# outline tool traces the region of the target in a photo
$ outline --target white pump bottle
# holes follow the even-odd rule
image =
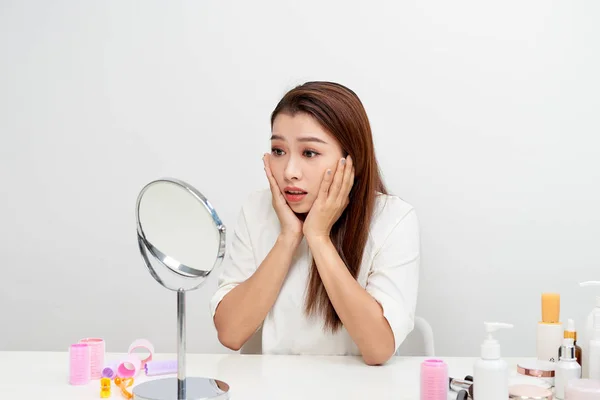
[[[508,389],[508,372],[507,363],[501,357],[500,344],[493,338],[492,333],[502,328],[513,328],[512,324],[484,322],[485,328],[487,333],[487,337],[481,345],[481,358],[474,363],[473,380],[477,383],[474,387],[473,398],[477,399],[494,400],[505,400],[509,398]]]
[[[600,380],[600,311],[593,311],[593,322],[592,335],[588,342],[588,347],[587,352],[589,357],[588,360],[588,371],[589,379]]]
[[[600,312],[600,296],[596,296],[595,306],[588,315],[586,323],[583,330],[581,332],[581,338],[578,342],[582,350],[582,378],[586,379],[591,378],[590,373],[590,341],[594,339],[594,316],[595,312]],[[581,282],[580,287],[599,286],[600,288],[600,281],[589,281],[585,282]]]

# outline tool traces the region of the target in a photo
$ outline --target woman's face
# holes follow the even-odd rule
[[[293,211],[300,214],[309,212],[317,196],[322,180],[327,169],[331,169],[334,174],[338,162],[343,156],[342,148],[336,139],[324,130],[313,117],[305,113],[297,113],[293,116],[281,113],[275,118],[272,129],[271,146],[270,168],[279,188]]]

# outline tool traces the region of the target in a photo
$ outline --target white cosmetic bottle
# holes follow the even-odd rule
[[[560,321],[560,295],[556,293],[542,293],[542,321],[538,322],[537,328],[536,347],[536,353],[539,360],[554,362],[558,362],[558,353],[559,349],[562,344],[564,334],[563,325]]]
[[[582,378],[590,378],[589,371],[589,342],[593,339],[594,331],[593,326],[594,322],[593,320],[595,311],[600,311],[600,296],[596,296],[595,301],[595,306],[588,315],[584,328],[581,332],[579,344],[582,350]],[[586,282],[581,282],[579,286],[583,287],[596,286],[600,286],[600,281],[588,281]]]
[[[588,362],[588,369],[589,379],[600,380],[600,310],[593,311],[593,326],[591,338],[588,342],[588,347],[587,352],[589,357]]]
[[[555,371],[555,398],[560,400],[565,399],[565,391],[570,380],[581,378],[581,368],[576,359],[576,350],[573,339],[569,338],[565,338],[561,347],[561,356]]]
[[[481,358],[475,362],[473,372],[473,381],[478,383],[474,386],[473,399],[498,400],[505,400],[509,398],[508,387],[508,370],[506,361],[501,358],[501,350],[498,341],[492,337],[492,333],[502,328],[513,328],[512,324],[484,322],[487,336],[481,346]]]

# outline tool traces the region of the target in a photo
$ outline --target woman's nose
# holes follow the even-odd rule
[[[289,181],[301,179],[302,175],[301,170],[301,168],[298,161],[294,158],[290,157],[286,165],[284,172],[284,178]]]

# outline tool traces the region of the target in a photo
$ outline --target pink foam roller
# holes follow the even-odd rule
[[[90,381],[90,359],[91,357],[89,345],[77,343],[79,344],[72,344],[69,349],[69,383],[72,385],[87,385]]]
[[[430,359],[422,362],[421,366],[420,397],[421,400],[447,400],[448,394],[448,366],[444,361],[436,359]]]
[[[117,367],[117,376],[123,378],[136,377],[140,369],[141,365],[141,361],[137,357],[133,356],[128,356],[120,362]]]
[[[130,355],[134,355],[136,350],[144,350],[148,352],[147,357],[141,359],[140,368],[144,368],[147,362],[151,361],[154,353],[154,347],[151,342],[145,339],[137,339],[129,345],[128,354]],[[139,357],[139,353],[137,356]]]
[[[105,343],[103,339],[99,338],[84,338],[78,342],[87,344],[90,348],[90,375],[91,379],[100,379],[102,376],[102,371],[105,365]]]

